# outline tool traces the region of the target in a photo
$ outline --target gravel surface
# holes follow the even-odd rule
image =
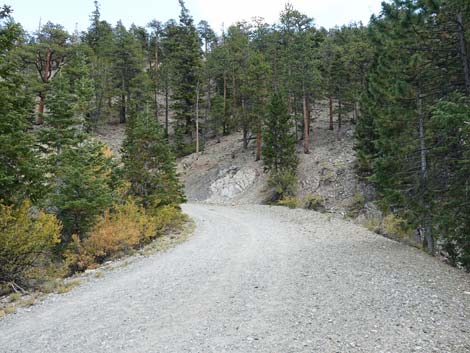
[[[81,286],[64,295],[50,297],[42,303],[0,320],[0,351],[37,353],[148,352],[268,352],[272,353],[303,352],[448,352],[457,353],[470,352],[470,276],[437,261],[416,249],[380,237],[352,224],[312,212],[265,206],[242,206],[234,207],[188,204],[183,209],[196,220],[197,231],[187,242],[167,252],[140,259]]]

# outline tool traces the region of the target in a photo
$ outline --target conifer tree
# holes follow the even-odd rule
[[[270,172],[270,186],[275,190],[274,200],[278,200],[294,194],[296,183],[296,173],[298,162],[296,154],[296,143],[294,134],[292,132],[292,122],[283,98],[278,92],[271,97],[265,121],[263,153],[263,160],[267,170]]]
[[[45,112],[45,103],[49,85],[53,80],[54,76],[59,73],[66,61],[70,44],[70,36],[61,25],[48,22],[31,38],[31,42],[27,49],[25,57],[26,61],[34,66],[36,71],[36,76],[40,80],[33,83],[39,99],[38,110],[38,116],[37,123],[42,124],[44,119],[43,116]]]
[[[89,69],[93,84],[94,95],[93,104],[93,109],[90,115],[90,122],[92,127],[96,127],[97,124],[112,114],[113,84],[112,70],[113,66],[113,33],[112,26],[105,21],[101,20],[101,16],[98,1],[94,1],[95,8],[90,17],[90,25],[84,36],[83,40],[91,50]]]
[[[192,143],[195,120],[196,89],[201,76],[201,45],[196,27],[183,0],[179,0],[181,11],[179,18],[179,24],[168,26],[165,41],[170,62],[172,67],[171,74],[173,109],[175,112],[175,142],[177,154],[185,154],[189,151],[192,151],[192,146],[187,148],[186,138],[189,137]]]
[[[139,43],[132,33],[127,30],[120,20],[114,30],[113,57],[113,75],[114,79],[115,95],[119,97],[119,119],[121,123],[125,123],[128,115],[131,102],[131,94],[133,89],[138,87],[138,82],[136,79],[143,71],[144,65],[146,61]]]
[[[126,127],[126,137],[123,144],[123,151],[122,160],[124,164],[124,175],[130,183],[130,193],[140,199],[144,207],[157,207],[172,204],[178,204],[184,201],[183,189],[176,173],[175,159],[167,142],[163,135],[160,125],[153,119],[148,112],[139,112],[132,116]]]
[[[16,44],[24,40],[21,26],[9,18],[10,9],[4,6],[0,20],[0,68],[0,200],[7,204],[12,204],[28,198],[35,200],[40,196],[42,187],[41,168],[36,164],[37,158],[34,148],[34,138],[27,132],[31,127],[31,117],[33,109],[33,101],[26,88],[27,84],[25,78],[21,74],[18,62],[13,55]]]
[[[40,134],[41,147],[46,159],[49,193],[44,201],[45,206],[56,214],[63,224],[61,246],[66,246],[74,233],[83,238],[94,222],[113,202],[114,191],[118,183],[114,176],[114,163],[109,156],[106,156],[104,147],[90,140],[85,130],[85,121],[80,111],[81,91],[82,86],[79,81],[72,84],[74,70],[70,68],[64,69],[53,82],[47,102],[49,110],[45,117],[45,125]]]

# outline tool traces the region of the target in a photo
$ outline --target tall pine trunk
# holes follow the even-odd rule
[[[200,147],[199,144],[199,83],[197,84],[196,93],[196,154],[200,153],[199,152]]]
[[[470,96],[470,74],[469,61],[467,51],[467,45],[465,33],[465,29],[462,15],[460,12],[457,16],[458,30],[459,41],[460,47],[460,55],[462,60],[464,75],[466,91],[467,96]]]
[[[167,139],[169,136],[169,88],[167,82],[165,85],[165,133]]]
[[[246,115],[245,100],[243,96],[242,96],[241,100],[242,112],[242,118],[243,124],[242,122],[243,134],[243,149],[246,150],[248,149],[248,129]]]
[[[155,87],[154,97],[155,111],[155,118],[158,123],[159,104],[158,103],[158,89],[159,79],[158,74],[159,62],[158,45],[158,41],[155,46],[155,61],[154,65],[155,65],[154,69],[154,73],[155,77],[154,76],[155,83],[154,81]]]
[[[52,51],[49,47],[47,50],[44,68],[42,72],[40,71],[41,80],[42,80],[44,84],[49,84],[52,74]],[[39,104],[38,109],[37,124],[41,125],[44,123],[45,101],[46,98],[45,91],[41,91],[39,94]],[[38,54],[36,65],[39,71],[41,66],[40,61],[40,54]]]
[[[256,154],[256,161],[262,160],[261,159],[262,141],[262,140],[261,121],[258,122],[257,130],[256,143],[257,143]]]
[[[333,99],[330,95],[329,100],[329,130],[334,130],[334,125],[333,108]]]
[[[124,93],[121,94],[120,109],[120,113],[119,118],[120,116],[120,123],[125,123],[126,121],[126,97]]]
[[[224,136],[226,134],[226,130],[227,110],[227,80],[225,71],[224,70],[223,85],[223,131],[222,131]],[[220,137],[218,137],[217,142],[220,142]]]
[[[304,137],[303,135],[304,143],[304,151],[305,155],[310,153],[309,142],[309,115],[308,110],[309,112],[308,105],[308,98],[306,93],[304,89],[303,98],[303,109],[304,129]]]
[[[341,138],[342,119],[342,102],[340,98],[338,101],[338,121],[337,136],[337,140],[340,140]]]
[[[423,211],[423,220],[424,242],[423,246],[432,254],[434,254],[434,239],[433,239],[430,209],[430,205],[426,198],[426,192],[428,185],[427,150],[426,149],[424,123],[424,115],[422,105],[422,99],[421,94],[418,94],[417,103],[418,113],[419,131],[420,153],[420,194]]]

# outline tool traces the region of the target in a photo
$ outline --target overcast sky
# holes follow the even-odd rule
[[[78,30],[85,30],[88,26],[90,13],[94,10],[93,0],[4,0],[7,4],[11,5],[14,11],[13,17],[24,26],[25,30],[32,31],[37,29],[40,22],[44,23],[50,21],[64,25],[69,31],[73,31],[77,25]],[[186,5],[196,22],[202,19],[206,19],[215,30],[220,30],[223,22],[226,26],[239,20],[248,20],[255,16],[263,17],[267,22],[272,23],[277,20],[280,12],[284,7],[286,0],[185,0]],[[371,14],[380,12],[381,0],[290,0],[295,8],[315,19],[316,24],[327,28],[359,21],[367,24]],[[114,25],[120,18],[127,27],[133,23],[140,25],[146,25],[150,20],[155,19],[163,22],[171,18],[177,19],[179,12],[178,0],[100,0],[102,18]]]

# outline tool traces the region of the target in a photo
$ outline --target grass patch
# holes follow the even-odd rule
[[[357,192],[353,197],[350,204],[348,208],[347,216],[350,218],[355,218],[359,216],[360,212],[364,209],[365,205],[365,198],[363,194],[359,192]]]
[[[298,208],[300,203],[298,199],[296,197],[288,196],[287,196],[282,199],[278,201],[277,200],[277,205],[280,206],[289,207],[287,208],[293,209]]]
[[[69,292],[74,288],[80,284],[80,281],[78,280],[73,280],[65,283],[57,288],[57,293],[60,294],[64,294]]]
[[[16,312],[16,307],[13,305],[11,305],[4,308],[5,315],[6,314],[11,314]]]
[[[140,253],[145,256],[148,256],[158,252],[166,251],[186,241],[193,233],[195,229],[195,222],[187,218],[184,225],[180,226],[179,231],[172,233],[167,236],[163,236],[156,239],[151,243],[142,249]]]
[[[13,293],[9,295],[9,301],[11,302],[15,302],[19,300],[20,298],[21,300],[21,294],[19,293]]]
[[[313,210],[319,212],[325,212],[326,209],[325,204],[325,198],[321,195],[317,193],[313,193],[306,196],[304,203],[304,208],[309,210]]]
[[[25,300],[21,303],[21,306],[26,307],[27,307],[31,306],[35,304],[36,300],[34,297],[31,297]]]

